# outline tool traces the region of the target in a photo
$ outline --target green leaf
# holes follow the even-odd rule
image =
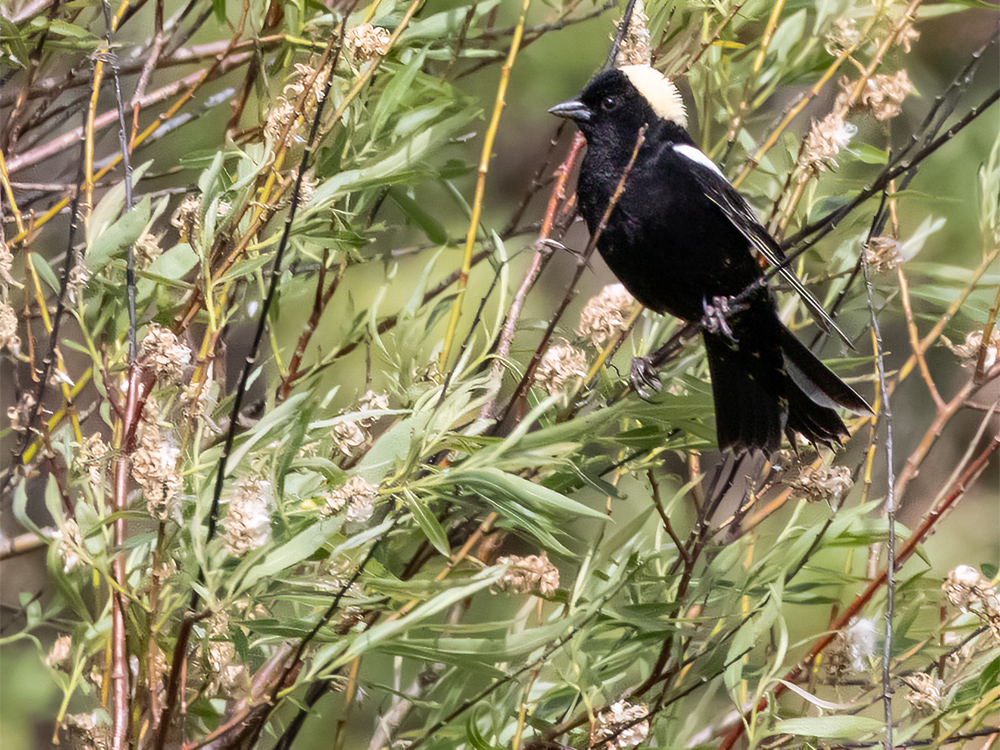
[[[777,722],[773,730],[774,734],[785,734],[834,739],[843,739],[858,740],[873,733],[881,731],[884,727],[883,721],[861,716],[826,716],[824,717],[792,718]]]
[[[425,502],[408,494],[406,503],[418,525],[432,545],[445,557],[450,557],[450,547],[448,543],[446,532]]]
[[[466,729],[470,743],[475,750],[502,750],[502,748],[487,741],[483,735],[479,731],[475,717],[475,711],[472,711],[467,722]]]
[[[103,269],[111,259],[117,256],[136,241],[144,230],[149,221],[151,209],[151,197],[147,195],[131,210],[124,214],[99,235],[95,236],[85,255],[84,262],[90,272],[97,272]]]
[[[558,517],[581,517],[607,521],[607,517],[602,511],[596,510],[553,490],[518,476],[490,467],[456,472],[459,484],[484,494],[504,496],[516,501],[521,502]]]
[[[330,540],[332,536],[339,532],[344,522],[344,517],[334,517],[312,525],[266,555],[262,560],[258,561],[240,583],[241,590],[245,590],[261,580],[272,577],[295,566],[312,555]]]
[[[199,258],[188,243],[181,243],[166,251],[152,262],[144,271],[140,271],[137,275],[154,281],[159,284],[179,289],[189,289],[192,285],[180,281],[197,265]]]
[[[295,419],[302,404],[309,395],[308,393],[300,393],[292,396],[276,408],[269,412],[253,427],[251,432],[247,435],[245,441],[233,450],[227,461],[227,475],[231,474],[240,465],[253,446],[269,435],[271,431],[283,426]]]
[[[848,150],[860,161],[867,164],[884,165],[888,162],[888,152],[866,143],[858,143],[852,145]]]
[[[449,241],[448,235],[443,225],[432,216],[400,188],[394,187],[389,190],[389,196],[397,205],[403,213],[422,229],[430,241],[437,245],[446,245]]]
[[[2,14],[0,14],[0,40],[11,47],[9,57],[16,62],[23,68],[26,68],[30,58],[30,53],[26,44],[23,36],[18,28],[8,19]]]
[[[272,260],[272,255],[268,253],[264,253],[252,258],[245,259],[234,264],[218,281],[223,282],[234,280],[249,275],[265,265]]]
[[[49,24],[48,28],[50,32],[56,35],[64,37],[80,39],[97,39],[86,29],[75,25],[60,19],[54,19]]]
[[[429,618],[454,604],[463,600],[495,584],[503,573],[502,567],[484,572],[470,583],[449,589],[417,607],[408,615],[399,619],[380,623],[358,636],[330,668],[346,664],[397,635],[410,631],[417,624]]]

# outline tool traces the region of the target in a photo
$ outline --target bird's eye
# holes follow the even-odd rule
[[[611,111],[615,109],[619,104],[618,100],[614,97],[605,97],[601,102],[601,106],[602,110],[607,111]]]

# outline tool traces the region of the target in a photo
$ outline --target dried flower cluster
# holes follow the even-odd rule
[[[995,638],[1000,639],[1000,595],[990,581],[976,569],[967,565],[960,565],[950,572],[942,587],[950,603],[966,611],[973,612],[987,624]]]
[[[902,25],[896,33],[893,39],[893,45],[902,46],[905,53],[911,53],[911,44],[920,38],[920,32],[913,27],[911,19],[907,18],[906,22]]]
[[[510,566],[496,584],[498,590],[521,594],[532,594],[543,597],[551,596],[558,588],[560,580],[558,570],[547,557],[547,553],[543,552],[541,556],[531,555],[526,557],[514,556],[504,556],[497,559],[497,564]]]
[[[584,352],[564,342],[549,348],[541,360],[536,371],[535,383],[553,394],[560,392],[569,380],[577,377],[582,378],[586,376],[586,356]]]
[[[228,501],[228,511],[224,526],[223,539],[231,555],[238,557],[267,544],[271,538],[271,489],[269,483],[259,479],[244,478],[239,482],[235,491]]]
[[[836,639],[826,651],[825,662],[827,673],[832,682],[838,682],[852,674],[864,674],[870,670],[870,659],[874,656],[876,643],[876,630],[872,619],[853,619],[847,630],[838,632]]]
[[[865,244],[864,251],[864,259],[872,273],[881,273],[893,270],[902,262],[901,243],[896,239],[890,236],[879,236],[872,239]]]
[[[275,144],[282,142],[289,147],[294,141],[302,121],[301,117],[315,109],[324,89],[328,74],[326,69],[318,71],[311,65],[296,63],[291,79],[268,114],[264,129],[264,133],[268,140]],[[312,83],[300,110],[299,100],[305,93],[311,79]]]
[[[619,333],[625,330],[626,320],[636,304],[634,299],[620,282],[605,286],[598,295],[590,299],[581,312],[577,331],[579,335],[589,340],[593,346],[599,347]]]
[[[866,81],[858,100],[850,109],[855,110],[869,110],[878,121],[884,121],[896,117],[901,111],[901,104],[909,93],[914,90],[906,70],[900,70],[895,75],[881,74],[873,76]],[[846,77],[841,77],[838,82],[842,90],[835,103],[835,110],[845,111],[851,103],[850,96],[855,84]]]
[[[140,358],[147,367],[151,367],[155,371],[157,380],[162,385],[169,385],[178,383],[183,379],[184,369],[191,363],[192,353],[190,348],[180,342],[173,332],[156,324],[152,324],[142,342],[140,348]]]
[[[137,446],[131,457],[131,468],[132,476],[142,489],[149,514],[160,521],[165,521],[171,518],[179,519],[181,512],[176,498],[184,485],[177,468],[180,452],[179,448],[169,436],[161,434],[158,422],[158,410],[154,401],[150,400],[146,403],[137,432]]]
[[[832,56],[838,56],[841,51],[853,47],[860,40],[860,32],[857,27],[856,19],[851,18],[840,18],[835,22],[834,26],[826,35],[824,47],[828,54]]]
[[[645,13],[642,0],[637,0],[633,8],[633,12],[629,20],[629,24],[616,56],[615,67],[619,68],[630,65],[649,65],[651,61],[651,37],[648,27],[648,17]]]
[[[333,440],[338,449],[346,456],[353,456],[357,448],[367,443],[371,437],[370,428],[377,422],[380,417],[370,415],[339,423],[332,428]],[[388,408],[389,401],[387,395],[368,390],[361,398],[353,411],[363,412],[368,411],[381,411]]]
[[[159,245],[160,237],[155,236],[147,232],[142,234],[135,243],[134,251],[134,255],[137,268],[142,269],[146,268],[162,255],[162,250]]]
[[[63,562],[63,572],[68,573],[78,567],[81,561],[78,553],[83,547],[83,539],[77,522],[73,519],[68,519],[60,529],[54,532],[53,538],[58,540],[57,554]]]
[[[70,271],[67,281],[66,291],[68,298],[75,303],[79,297],[80,291],[86,286],[92,275],[89,269],[82,262],[74,266]]]
[[[44,661],[45,665],[51,668],[63,662],[69,657],[72,643],[71,635],[62,635],[57,638]]]
[[[330,492],[325,498],[324,506],[320,511],[325,515],[335,515],[346,508],[346,518],[351,521],[366,521],[371,517],[378,488],[359,476],[352,476],[340,487]]]
[[[69,739],[68,746],[74,750],[109,750],[112,746],[112,726],[106,712],[101,710],[88,713],[67,715],[65,723],[66,733]]]
[[[934,714],[942,710],[945,706],[944,683],[924,672],[918,672],[901,678],[912,691],[904,697],[916,713],[924,715]]]
[[[648,717],[648,708],[643,705],[629,703],[624,700],[619,700],[606,711],[601,713],[597,718],[591,729],[590,748],[607,748],[607,750],[626,750],[636,747],[647,739],[650,728],[649,721],[643,717]]]
[[[854,484],[849,467],[841,466],[804,467],[796,477],[788,482],[789,486],[796,490],[809,502],[826,502],[832,505],[838,504],[849,491]]]
[[[840,151],[846,147],[857,132],[857,127],[845,121],[843,115],[836,109],[827,115],[823,120],[813,123],[807,138],[806,146],[802,159],[802,165],[806,171],[803,179],[807,178],[809,173],[815,174],[825,169],[829,166],[837,166],[836,158]]]
[[[345,35],[344,48],[352,59],[360,64],[383,56],[388,52],[391,35],[388,29],[375,26],[370,23],[364,23],[348,30]]]
[[[7,243],[0,241],[0,288],[6,289],[9,285],[20,286],[15,280],[10,273],[13,265],[13,255]]]
[[[6,349],[16,355],[20,352],[20,339],[17,333],[18,321],[16,312],[11,306],[5,303],[0,303],[0,349]]]
[[[980,330],[968,333],[963,344],[953,345],[947,338],[943,339],[947,347],[960,359],[963,366],[970,367],[977,367],[981,348],[983,343],[984,331]],[[984,368],[988,370],[997,363],[1000,350],[1000,325],[992,330],[986,349],[984,360]]]
[[[28,427],[31,417],[32,411],[36,402],[34,397],[29,391],[23,391],[17,403],[8,407],[7,414],[11,430],[20,431]]]
[[[104,442],[100,433],[95,432],[85,440],[80,449],[78,457],[81,466],[85,467],[87,472],[90,483],[95,489],[104,488],[107,472],[107,459],[110,453],[110,449]]]
[[[229,693],[237,688],[245,689],[249,687],[247,674],[245,666],[239,663],[236,650],[230,630],[228,612],[222,611],[212,616],[209,628],[206,661],[210,671],[209,692],[215,692],[221,689]]]
[[[192,244],[197,237],[201,226],[200,212],[201,200],[200,195],[193,194],[185,197],[172,215],[170,223],[178,230],[181,242]]]

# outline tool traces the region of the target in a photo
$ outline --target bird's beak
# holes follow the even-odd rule
[[[586,122],[590,120],[591,116],[591,110],[583,103],[577,100],[569,100],[556,105],[547,111],[551,114],[578,122]]]

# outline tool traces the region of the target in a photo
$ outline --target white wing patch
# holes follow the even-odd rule
[[[674,151],[692,161],[710,169],[725,181],[725,176],[716,164],[705,154],[699,149],[693,146],[686,144],[673,144]]]

